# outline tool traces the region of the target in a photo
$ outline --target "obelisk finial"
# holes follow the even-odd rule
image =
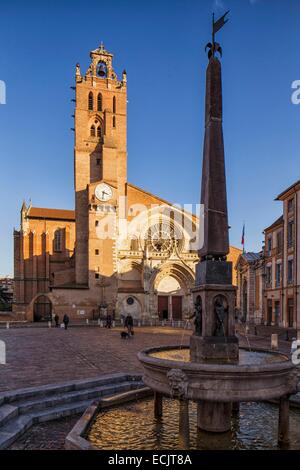
[[[212,42],[206,43],[208,44],[204,47],[206,52],[207,48],[209,49],[208,54],[208,58],[214,57],[216,52],[219,52],[220,56],[222,56],[222,49],[219,43],[215,42],[215,35],[225,24],[228,20],[229,19],[225,19],[226,15],[229,13],[229,9],[224,15],[215,22],[214,19],[214,14],[213,12],[212,19]]]

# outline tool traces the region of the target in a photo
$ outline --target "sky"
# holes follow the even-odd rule
[[[105,48],[114,54],[114,69],[120,75],[126,68],[128,83],[128,181],[175,203],[188,204],[199,202],[204,126],[204,97],[207,60],[204,47],[211,37],[211,15],[213,10],[218,17],[230,8],[229,21],[216,37],[223,47],[222,67],[223,85],[223,118],[231,244],[240,247],[242,228],[244,221],[246,250],[257,251],[261,249],[264,229],[281,214],[281,203],[273,201],[281,191],[300,178],[298,148],[300,107],[291,102],[292,82],[300,79],[299,56],[300,31],[299,26],[300,0],[116,0],[109,2],[103,0],[37,1],[0,0],[0,79],[6,84],[6,104],[0,104],[0,275],[13,275],[13,229],[19,227],[21,202],[31,198],[33,206],[72,209],[74,205],[73,164],[73,92],[75,65],[78,61],[83,72],[89,66],[89,53],[103,41]]]

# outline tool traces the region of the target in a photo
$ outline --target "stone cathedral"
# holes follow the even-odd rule
[[[198,218],[190,212],[174,206],[168,202],[128,182],[127,176],[127,77],[124,70],[120,80],[113,69],[113,55],[102,46],[90,52],[91,61],[86,73],[82,74],[79,63],[76,65],[75,84],[75,120],[74,165],[75,211],[34,207],[23,203],[21,210],[21,228],[14,231],[14,261],[15,293],[13,311],[16,318],[31,321],[47,320],[56,313],[61,316],[66,313],[73,319],[96,319],[109,313],[117,319],[130,313],[137,320],[149,319],[182,320],[192,312],[193,304],[191,292],[195,279],[195,267],[198,261],[198,251],[193,243],[199,226]],[[234,264],[241,251],[231,246],[229,258]]]

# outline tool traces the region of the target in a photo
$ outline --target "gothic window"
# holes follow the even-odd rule
[[[113,113],[116,113],[116,98],[114,95],[113,100]]]
[[[180,251],[182,248],[183,236],[182,232],[175,228],[169,219],[164,221],[161,220],[156,224],[152,226],[148,229],[147,242],[148,246],[151,251],[156,253],[165,254],[169,253],[175,248]]]
[[[97,137],[101,138],[101,129],[100,125],[98,125],[97,130]]]
[[[93,124],[90,129],[90,135],[91,137],[95,137],[96,133],[95,127]]]
[[[57,229],[54,234],[54,251],[57,252],[61,252],[62,250],[62,231],[61,229]]]
[[[137,238],[133,238],[131,241],[131,243],[130,250],[133,251],[139,251],[139,240]]]
[[[97,110],[101,112],[102,112],[102,95],[103,94],[99,93],[97,99]]]
[[[89,110],[93,110],[93,94],[91,91],[88,96],[88,108]]]

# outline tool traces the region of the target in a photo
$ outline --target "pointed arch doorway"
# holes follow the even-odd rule
[[[178,321],[182,320],[182,304],[184,292],[182,287],[177,279],[170,275],[167,275],[161,279],[157,286],[158,306],[158,315],[160,320],[171,320]]]
[[[36,299],[33,306],[33,314],[34,322],[45,321],[50,321],[52,317],[52,304],[48,296],[44,295],[39,295]]]

